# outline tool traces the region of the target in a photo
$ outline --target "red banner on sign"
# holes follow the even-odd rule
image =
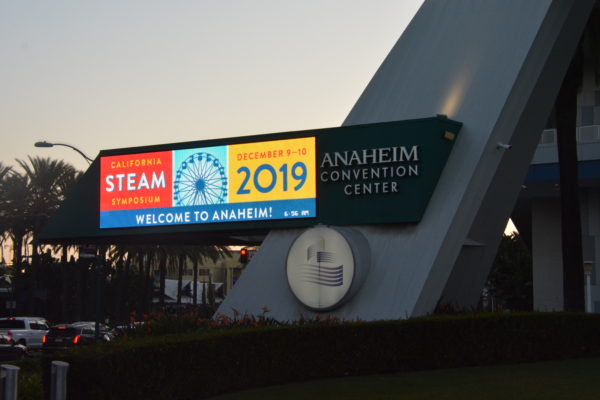
[[[124,210],[129,209],[141,209],[161,207],[171,207],[173,203],[172,182],[172,151],[158,152],[102,157],[100,169],[100,211]]]

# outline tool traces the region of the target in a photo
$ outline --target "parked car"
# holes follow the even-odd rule
[[[28,356],[28,352],[27,347],[16,343],[6,334],[0,334],[0,362],[16,361]]]
[[[100,338],[101,340],[106,342],[110,341],[115,338],[115,334],[113,331],[108,325],[101,323],[99,324],[100,332]],[[74,322],[70,324],[73,325],[91,325],[94,329],[95,330],[95,322],[91,321],[77,321],[79,322]]]
[[[135,321],[125,325],[121,325],[115,326],[114,330],[112,331],[113,337],[113,338],[117,338],[131,333],[135,333],[135,331],[144,327],[146,322],[142,321]]]
[[[78,323],[66,324],[62,324],[51,327],[47,334],[43,338],[43,352],[49,352],[60,351],[79,346],[94,344],[95,342],[95,323],[91,322],[76,322]],[[102,325],[100,332],[101,333],[100,338],[101,341],[110,341],[109,337],[103,334],[104,325]]]
[[[45,319],[36,317],[9,317],[7,318],[0,318],[0,334],[6,334],[17,344],[25,346],[29,349],[41,349],[42,345],[42,339],[48,331],[49,327],[47,322]]]

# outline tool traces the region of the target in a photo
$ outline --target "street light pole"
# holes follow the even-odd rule
[[[96,296],[95,335],[94,341],[96,342],[100,341],[100,325],[102,322],[102,318],[104,314],[103,294],[104,288],[104,265],[105,247],[98,247],[94,263],[96,276]],[[71,145],[63,143],[52,143],[45,141],[39,141],[34,144],[36,147],[45,148],[57,146],[64,146],[70,148],[78,153],[90,164],[94,161],[80,150],[77,148]]]
[[[104,303],[103,299],[105,274],[104,276],[104,264],[106,248],[103,246],[99,246],[95,262],[96,285],[95,328],[95,335],[94,340],[97,344],[101,338],[101,331],[100,326],[103,321],[104,311]]]
[[[75,151],[78,152],[90,165],[93,161],[93,160],[77,148],[71,145],[62,143],[52,143],[45,141],[39,141],[34,144],[35,148],[36,147],[44,148],[58,146],[64,146],[70,148]]]

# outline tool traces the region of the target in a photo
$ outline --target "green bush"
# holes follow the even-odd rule
[[[557,314],[490,314],[430,317],[396,321],[288,325],[220,330],[172,335],[152,336],[77,349],[61,355],[60,359],[70,363],[68,378],[68,398],[75,399],[197,399],[249,388],[312,379],[430,369],[575,358],[600,355],[600,315],[556,313]],[[44,360],[45,387],[48,387],[50,357]]]
[[[18,376],[18,387],[17,392],[18,396],[18,400],[43,400],[42,371],[42,363],[40,358],[28,358],[15,363],[13,364],[20,368]]]
[[[220,329],[281,325],[279,322],[271,318],[266,315],[269,311],[267,307],[263,307],[261,313],[255,316],[241,315],[238,311],[234,310],[234,317],[231,318],[223,314],[215,314],[213,318],[206,318],[205,310],[201,309],[193,310],[180,315],[161,312],[153,312],[148,314],[144,314],[138,319],[137,313],[131,313],[130,318],[130,324],[125,328],[120,330],[119,336],[126,338],[139,338],[149,336],[163,335],[176,333],[201,332],[213,329]],[[304,323],[305,319],[296,322],[296,324]],[[328,322],[335,320],[331,318],[326,321]]]

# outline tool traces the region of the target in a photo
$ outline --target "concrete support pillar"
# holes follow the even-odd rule
[[[584,196],[581,196],[582,204],[583,249],[584,258],[587,263],[590,284],[589,291],[589,298],[591,302],[591,312],[596,313],[600,313],[600,292],[598,282],[598,276],[600,264],[600,190],[596,188],[591,189],[587,189]]]
[[[227,267],[226,270],[226,295],[229,294],[233,286],[233,268],[229,267]]]
[[[533,294],[533,303],[535,311],[563,311],[564,307],[561,238],[560,202],[557,197],[552,199],[537,199],[532,202],[532,248],[534,289]]]

